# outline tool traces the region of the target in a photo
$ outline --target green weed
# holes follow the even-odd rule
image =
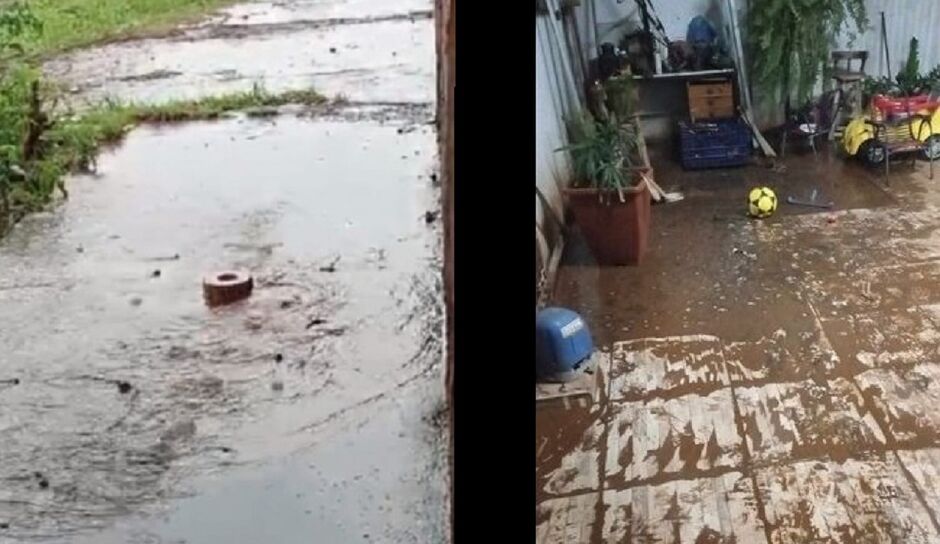
[[[43,34],[34,36],[24,44],[28,53],[43,55],[98,42],[112,40],[158,30],[169,29],[178,24],[192,20],[206,13],[234,2],[230,0],[32,0],[29,5],[43,25]]]
[[[180,100],[154,105],[129,104],[110,102],[78,116],[64,117],[52,121],[42,135],[35,157],[25,157],[24,146],[16,144],[30,122],[29,109],[15,106],[30,103],[35,74],[30,72],[4,85],[0,85],[0,142],[12,142],[5,146],[0,143],[0,180],[7,180],[6,214],[16,219],[49,203],[58,189],[67,197],[63,181],[68,172],[93,170],[96,157],[103,147],[118,142],[135,126],[145,123],[168,123],[216,119],[227,113],[262,107],[270,108],[288,105],[320,105],[328,102],[325,97],[311,90],[272,93],[259,86],[247,91],[193,100]],[[18,180],[12,172],[24,172]],[[0,219],[0,232],[7,221]]]
[[[39,71],[29,63],[35,56],[89,43],[123,36],[162,25],[170,25],[232,2],[228,0],[40,0],[9,2],[0,1],[0,236],[10,222],[49,203],[58,188],[67,198],[64,179],[69,172],[93,169],[95,158],[103,146],[117,142],[133,127],[142,123],[161,123],[213,119],[233,111],[276,107],[289,104],[318,105],[326,102],[326,98],[312,90],[271,93],[259,85],[248,91],[194,100],[179,100],[157,105],[143,105],[109,101],[78,116],[58,114],[54,98],[58,91],[46,86]]]

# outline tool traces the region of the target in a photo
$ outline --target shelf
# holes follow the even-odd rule
[[[642,81],[647,80],[676,79],[698,77],[734,74],[734,69],[716,69],[714,70],[707,70],[656,74],[649,76],[636,75],[632,76],[634,80]]]
[[[661,117],[670,116],[675,113],[668,110],[660,110],[658,111],[639,111],[634,114],[638,117]]]

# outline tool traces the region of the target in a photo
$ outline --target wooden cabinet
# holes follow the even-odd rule
[[[726,79],[717,80],[701,80],[687,82],[687,88],[690,119],[694,122],[701,120],[730,118],[735,116],[735,102],[733,89],[731,81]]]

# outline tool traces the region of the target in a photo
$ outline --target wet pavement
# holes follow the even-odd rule
[[[422,74],[398,89],[429,79],[424,98],[386,89],[388,100],[314,111],[290,111],[264,120],[238,115],[216,122],[139,128],[98,160],[96,173],[69,179],[70,198],[50,211],[27,217],[0,241],[0,470],[0,542],[156,543],[265,542],[443,542],[447,534],[446,442],[441,358],[440,231],[424,214],[437,209],[439,193],[429,175],[435,169],[436,137],[430,121],[434,84],[430,19],[406,19],[398,30],[379,26],[377,31],[422,42],[429,52],[407,69]],[[267,25],[286,18],[347,17],[343,7],[367,7],[365,2],[297,2],[236,6],[197,32],[238,19]],[[255,292],[248,300],[211,311],[203,305],[200,281],[206,272],[245,269],[255,276]],[[218,64],[248,73],[242,54],[263,52],[264,41],[281,39],[277,32],[253,34],[227,50],[223,39],[209,37]],[[147,51],[155,58],[174,58],[176,43],[201,44],[175,34],[164,41],[128,42],[70,55],[74,58],[111,58],[113,47]],[[135,80],[123,88],[101,69],[109,90],[125,97],[179,98],[193,89]],[[293,35],[297,52],[328,27]],[[208,80],[196,92],[215,93],[228,87]],[[379,17],[393,12],[386,3],[372,2]],[[93,89],[75,95],[93,101]],[[376,36],[354,32],[366,42]],[[404,2],[402,13],[418,9]],[[305,82],[288,78],[277,85]]]
[[[682,190],[684,201],[654,206],[651,248],[647,261],[637,268],[597,267],[577,233],[570,238],[552,301],[583,314],[601,351],[606,378],[600,400],[588,406],[554,401],[537,404],[537,541],[541,543],[607,542],[772,543],[940,542],[940,501],[936,486],[940,472],[940,381],[940,245],[940,194],[925,165],[898,164],[889,180],[829,153],[787,156],[785,170],[760,166],[684,173],[666,153],[654,158],[657,182],[667,190]],[[782,203],[774,217],[761,221],[744,218],[747,189],[758,184],[773,187]],[[814,188],[837,204],[832,212],[786,205],[786,196],[808,197]]]
[[[174,98],[195,98],[222,93],[248,90],[259,83],[271,92],[310,87],[329,97],[343,96],[353,103],[433,104],[436,86],[432,3],[428,0],[400,0],[392,3],[373,0],[294,0],[242,4],[229,8],[207,22],[186,27],[159,38],[117,42],[102,47],[76,51],[47,62],[44,71],[72,93],[70,102],[78,107],[114,97],[129,101],[153,102]]]

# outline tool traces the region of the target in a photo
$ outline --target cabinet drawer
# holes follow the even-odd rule
[[[690,101],[695,98],[699,98],[721,96],[733,96],[733,92],[730,84],[726,83],[719,83],[715,84],[689,84],[688,89],[688,97]]]
[[[734,116],[734,104],[733,97],[729,96],[717,96],[692,99],[689,104],[690,116],[693,121],[700,119],[708,119],[729,118]]]
[[[710,96],[708,97],[695,98],[689,101],[690,108],[728,108],[733,109],[734,105],[733,97],[729,96]]]

